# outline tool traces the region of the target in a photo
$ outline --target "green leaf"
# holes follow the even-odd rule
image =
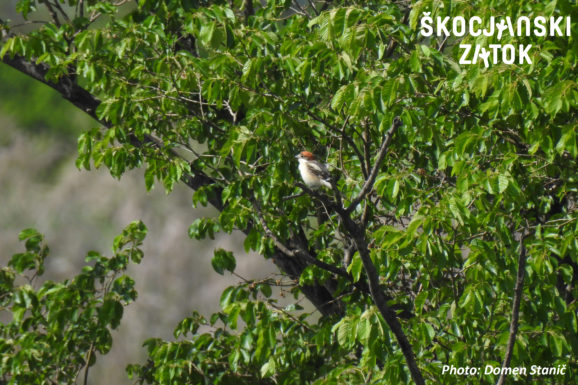
[[[18,238],[20,241],[32,238],[42,238],[42,237],[38,232],[37,230],[32,228],[28,228],[28,229],[23,230],[19,233]]]
[[[261,377],[265,378],[273,376],[275,374],[276,366],[275,362],[273,357],[270,357],[268,361],[263,365],[262,366],[260,371],[261,373]]]
[[[358,282],[360,278],[363,267],[363,265],[360,257],[359,256],[358,252],[355,252],[354,256],[352,258],[351,262],[347,268],[347,272],[352,275],[353,281],[354,282]]]
[[[266,284],[261,284],[259,285],[258,286],[259,290],[261,291],[263,295],[267,298],[271,297],[272,293],[272,290],[270,285]]]
[[[346,349],[348,349],[352,347],[356,337],[357,333],[357,328],[358,320],[355,320],[349,317],[344,318],[338,323],[333,327],[333,332],[337,332],[337,340],[340,345]]]
[[[224,290],[221,296],[220,300],[220,304],[221,308],[226,308],[234,299],[236,295],[236,288],[232,286]],[[210,322],[213,323],[215,322]]]
[[[504,192],[508,187],[509,183],[509,180],[507,176],[502,174],[498,175],[498,191],[500,194]]]
[[[565,150],[566,151],[575,157],[578,156],[578,145],[576,137],[576,127],[571,125],[564,127],[564,132],[560,138],[560,139],[556,145],[556,149],[559,154],[563,154]]]
[[[448,202],[448,206],[451,212],[461,225],[465,224],[464,223],[464,218],[462,214],[462,208],[460,204],[458,202],[455,197],[451,196]]]
[[[331,104],[331,108],[336,111],[340,111],[345,105],[349,105],[353,100],[355,92],[355,88],[353,84],[349,84],[340,88],[335,94],[332,99]]]
[[[99,321],[103,324],[110,324],[112,329],[116,329],[119,325],[123,314],[123,306],[118,301],[110,299],[106,299],[99,310]]]
[[[232,252],[227,251],[223,249],[217,249],[214,251],[214,255],[211,261],[211,263],[215,271],[223,276],[225,270],[233,272],[236,266],[236,261]]]
[[[369,345],[371,341],[370,342],[370,337],[372,333],[372,330],[373,326],[370,320],[366,317],[362,317],[358,325],[357,333],[357,337],[361,343],[365,345]]]
[[[421,66],[421,61],[417,50],[414,50],[411,55],[410,60],[410,66],[412,71],[418,73],[422,71]]]

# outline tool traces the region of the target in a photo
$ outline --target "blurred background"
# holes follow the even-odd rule
[[[236,273],[247,279],[262,279],[278,272],[275,266],[258,255],[243,253],[242,234],[220,235],[212,242],[200,242],[187,238],[188,226],[198,217],[212,214],[211,208],[192,209],[192,191],[180,185],[170,195],[166,195],[162,185],[146,193],[142,170],[129,171],[119,180],[112,178],[106,170],[81,171],[75,167],[77,137],[80,133],[98,125],[49,88],[0,63],[0,265],[5,266],[12,254],[25,250],[18,240],[18,232],[31,226],[44,234],[51,251],[46,261],[46,272],[42,279],[61,280],[72,277],[81,271],[87,251],[96,250],[110,257],[113,238],[132,220],[143,220],[149,230],[143,249],[145,256],[141,264],[131,267],[127,274],[135,279],[139,295],[137,301],[126,308],[120,327],[113,332],[114,341],[110,354],[97,358],[97,365],[90,370],[90,384],[132,384],[125,374],[125,365],[144,361],[145,351],[141,346],[145,339],[153,337],[172,339],[172,331],[179,321],[196,309],[206,316],[219,309],[219,299],[224,287],[240,282],[239,278],[227,273],[222,277],[212,270],[210,261],[214,249],[218,247],[235,252],[237,259]],[[9,7],[5,2],[0,8],[0,14],[6,16]]]

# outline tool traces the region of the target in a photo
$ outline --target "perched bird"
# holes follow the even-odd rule
[[[311,189],[316,189],[323,185],[328,188],[332,188],[331,181],[331,176],[326,165],[316,160],[314,155],[308,151],[303,151],[295,156],[299,162],[299,166],[298,168],[304,183]]]

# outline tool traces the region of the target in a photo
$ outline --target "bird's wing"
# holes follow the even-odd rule
[[[311,172],[312,173],[323,180],[329,180],[331,176],[327,168],[324,164],[317,162],[308,162],[307,166]]]

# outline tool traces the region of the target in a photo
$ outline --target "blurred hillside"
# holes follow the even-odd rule
[[[23,250],[16,237],[21,229],[34,227],[44,234],[51,249],[44,278],[55,280],[71,277],[82,268],[87,250],[97,250],[109,256],[113,238],[131,221],[141,218],[150,230],[144,244],[144,261],[127,272],[136,280],[139,298],[126,309],[121,325],[115,335],[112,351],[106,357],[100,357],[90,376],[92,385],[109,384],[130,384],[123,370],[127,364],[142,361],[143,356],[142,342],[149,337],[171,338],[173,327],[193,310],[208,314],[218,309],[218,300],[224,288],[240,280],[230,275],[221,276],[213,271],[210,263],[213,248],[219,247],[236,252],[238,266],[236,272],[246,278],[262,278],[277,271],[273,264],[265,262],[258,255],[246,255],[242,250],[241,235],[223,236],[210,243],[190,240],[187,235],[188,226],[199,216],[210,214],[211,208],[195,209],[191,208],[191,191],[181,186],[167,196],[162,188],[146,193],[141,169],[129,172],[119,181],[112,178],[106,170],[80,171],[75,167],[76,137],[84,130],[94,127],[94,123],[48,88],[23,76],[0,63],[0,264],[4,266],[12,254]]]

